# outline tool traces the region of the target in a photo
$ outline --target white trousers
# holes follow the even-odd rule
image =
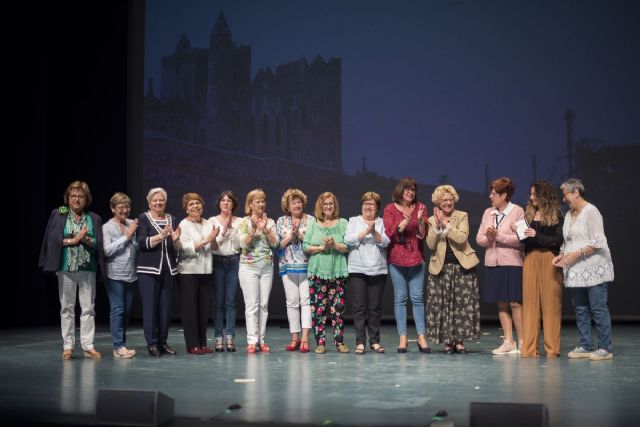
[[[307,272],[303,273],[289,273],[282,276],[282,280],[284,287],[286,299],[287,314],[291,333],[297,333],[301,332],[302,328],[307,329],[311,328],[310,298],[309,293],[309,286],[307,278]]]
[[[272,286],[273,274],[273,264],[270,262],[260,262],[253,264],[248,264],[240,263],[238,275],[241,289],[244,297],[245,311],[245,318],[247,333],[247,344],[259,344],[264,343],[268,313],[268,302]]]
[[[95,316],[94,305],[96,289],[96,277],[95,272],[81,271],[76,273],[66,272],[57,272],[59,291],[59,298],[61,306],[60,314],[61,320],[61,329],[63,341],[63,349],[73,349],[75,345],[75,315],[76,293],[78,293],[81,310],[80,323],[80,339],[81,347],[85,352],[94,348],[95,325]]]

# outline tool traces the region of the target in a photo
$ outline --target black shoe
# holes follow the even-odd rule
[[[454,348],[454,349],[457,354],[468,354],[468,352],[462,343],[457,343]]]
[[[166,343],[165,343],[160,346],[160,353],[162,354],[175,355],[178,353]]]
[[[418,342],[417,344],[418,348],[421,353],[431,353],[432,351],[430,347],[429,346],[423,347],[422,348]]]
[[[148,354],[153,357],[161,357],[161,353],[159,349],[155,346],[148,346]]]

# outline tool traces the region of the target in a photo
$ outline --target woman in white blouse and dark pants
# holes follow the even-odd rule
[[[349,285],[352,295],[353,312],[356,335],[356,354],[364,354],[365,350],[366,338],[365,323],[368,327],[370,346],[373,352],[383,353],[384,349],[380,344],[380,324],[382,304],[382,296],[388,275],[386,247],[390,244],[390,239],[385,233],[383,219],[377,216],[380,205],[380,194],[373,192],[365,192],[361,198],[362,208],[362,215],[350,218],[345,233],[345,242],[350,250],[348,257]]]
[[[213,285],[213,268],[211,243],[215,241],[219,229],[209,220],[202,218],[204,201],[198,193],[185,193],[182,200],[182,206],[188,216],[180,222],[179,227],[181,231],[180,237],[181,247],[179,254],[179,285],[181,300],[183,330],[188,353],[199,355],[214,352],[207,345],[206,331]]]
[[[603,219],[597,208],[584,199],[585,190],[581,180],[572,178],[561,185],[564,202],[570,207],[570,212],[566,215],[563,227],[564,242],[557,257],[553,259],[553,264],[564,269],[564,285],[572,290],[572,301],[575,311],[577,325],[580,336],[580,345],[567,354],[569,358],[589,358],[593,360],[605,360],[613,358],[612,349],[610,312],[607,305],[608,287],[614,278],[613,263],[604,232]],[[591,336],[591,319],[595,322],[598,338],[598,348],[595,352]]]

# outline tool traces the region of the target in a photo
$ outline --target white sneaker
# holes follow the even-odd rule
[[[113,352],[114,357],[119,358],[124,358],[122,359],[130,358],[134,357],[136,353],[135,350],[130,350],[123,346],[117,349],[114,349]]]
[[[591,358],[591,356],[593,352],[585,349],[581,346],[578,346],[572,351],[568,353],[568,358]]]
[[[594,361],[607,360],[608,360],[613,358],[613,354],[604,349],[598,349],[598,350],[590,354],[590,360]]]
[[[491,352],[495,355],[511,354],[515,354],[519,351],[518,350],[514,342],[511,342],[504,340],[500,347],[496,348]]]

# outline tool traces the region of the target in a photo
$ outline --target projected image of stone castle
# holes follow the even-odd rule
[[[145,98],[145,134],[166,137],[201,146],[264,158],[275,158],[303,163],[309,163],[336,171],[342,171],[341,140],[341,62],[339,58],[331,58],[327,61],[318,55],[312,62],[302,59],[277,66],[274,73],[270,68],[261,69],[251,79],[251,47],[244,45],[236,46],[224,15],[220,13],[212,30],[208,48],[193,47],[185,35],[181,36],[174,53],[164,57],[161,66],[161,79],[157,95],[153,80],[149,81]]]

